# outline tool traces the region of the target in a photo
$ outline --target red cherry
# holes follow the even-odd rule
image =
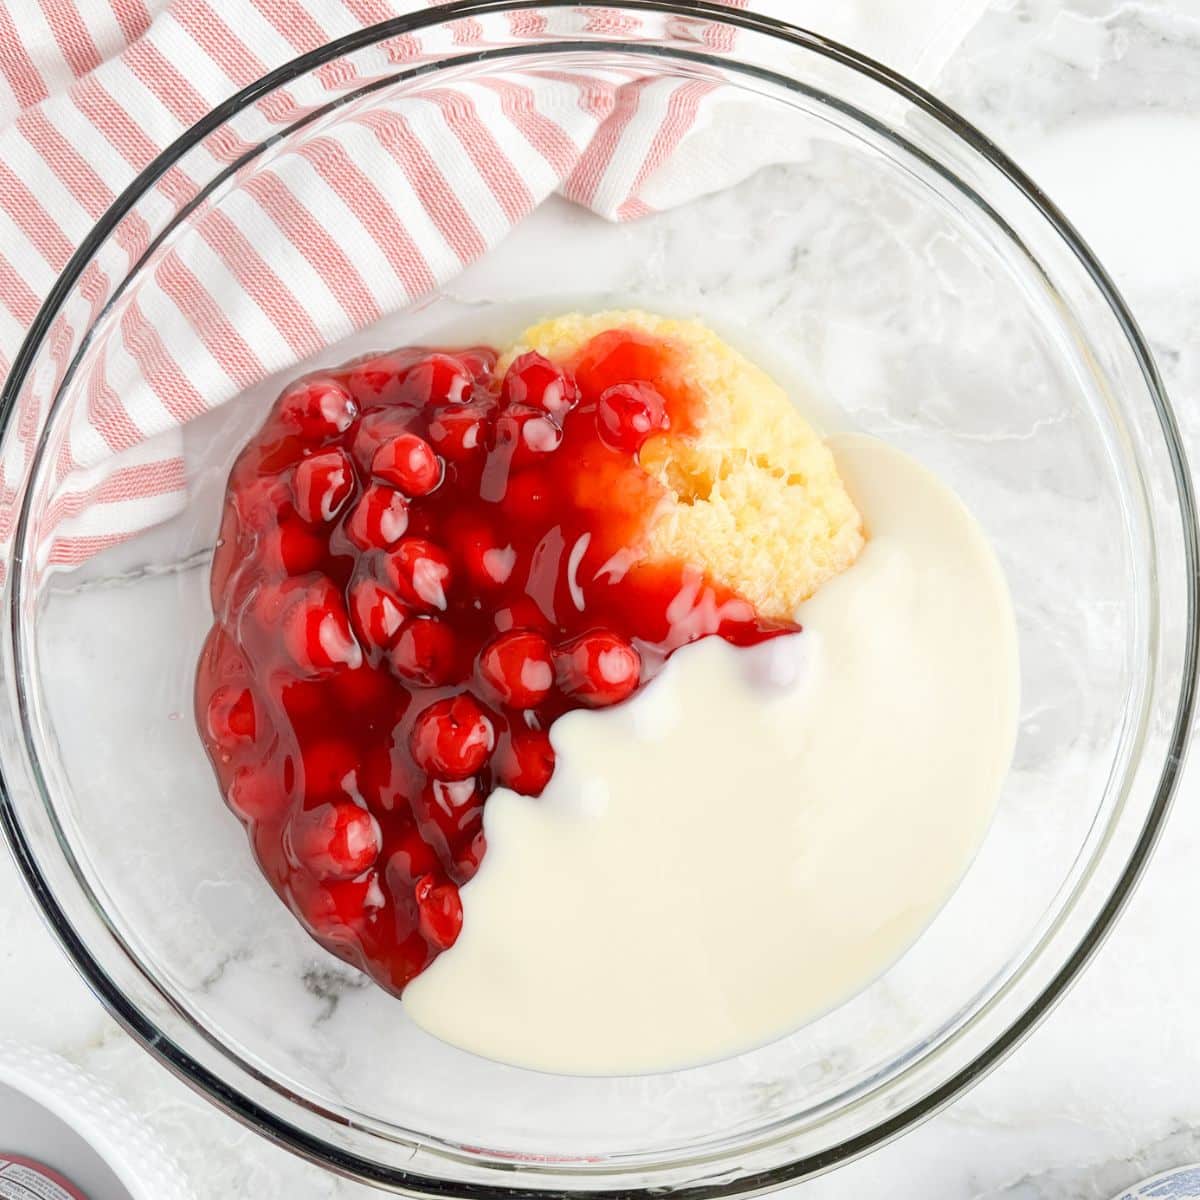
[[[428,424],[428,438],[434,449],[447,460],[456,463],[464,463],[483,452],[487,438],[487,433],[493,414],[493,404],[478,399],[467,403],[449,405],[436,409]]]
[[[250,690],[227,685],[218,688],[212,693],[207,708],[207,723],[210,737],[220,746],[227,750],[246,742],[252,742],[256,735],[257,724],[254,700]]]
[[[676,352],[661,340],[650,335],[615,329],[604,332],[592,339],[572,363],[575,375],[583,392],[599,395],[608,386],[627,381],[658,380],[668,373],[679,374],[681,366]]]
[[[357,791],[358,752],[350,741],[339,738],[329,738],[305,744],[302,748],[301,765],[301,785],[305,798],[310,802],[353,796]]]
[[[449,842],[454,842],[474,818],[482,812],[484,799],[474,778],[453,781],[431,780],[423,788],[420,798],[421,816],[428,822],[437,826]]]
[[[375,484],[368,486],[345,521],[344,528],[349,539],[361,550],[389,549],[402,538],[408,527],[408,501],[401,493],[390,488]]]
[[[350,590],[349,614],[355,632],[361,642],[384,651],[391,646],[398,635],[406,617],[406,611],[400,600],[374,579],[364,578],[352,584]]]
[[[455,356],[463,363],[478,382],[486,382],[492,374],[498,357],[496,351],[489,347],[479,346],[456,352]]]
[[[372,474],[391,484],[410,497],[424,496],[436,489],[442,479],[444,465],[427,441],[414,434],[403,434],[381,444],[372,461]]]
[[[283,642],[296,666],[308,673],[320,673],[340,667],[358,668],[362,661],[362,652],[351,631],[348,616],[340,593],[327,578],[309,585],[296,595],[285,597],[286,608],[283,618]]]
[[[353,467],[346,452],[339,447],[303,460],[296,468],[293,483],[294,506],[301,519],[313,523],[331,521],[351,494],[354,484]]]
[[[669,424],[663,398],[651,384],[634,382],[619,384],[609,388],[600,396],[596,411],[597,430],[602,440],[613,449],[636,453],[650,436],[667,428]]]
[[[461,403],[469,398],[474,380],[468,365],[455,356],[433,352],[408,370],[400,389],[401,402],[422,407]]]
[[[540,796],[552,777],[555,765],[555,753],[547,733],[540,730],[512,730],[508,743],[497,751],[492,764],[500,783],[518,793],[533,797]]]
[[[389,857],[387,870],[388,882],[393,892],[410,889],[420,877],[436,869],[438,864],[437,855],[415,826],[409,826],[401,831],[395,840],[395,848]]]
[[[542,411],[528,406],[514,404],[502,412],[496,420],[494,437],[496,460],[508,469],[516,470],[540,461],[547,455],[558,449],[563,439],[563,430],[552,418]]]
[[[541,633],[527,630],[519,630],[502,634],[487,644],[478,656],[478,675],[505,706],[518,709],[534,708],[546,699],[554,686],[555,672],[550,643]]]
[[[440,949],[445,950],[454,944],[461,930],[463,915],[458,888],[449,881],[438,883],[431,873],[419,879],[414,889],[419,915],[420,929],[427,939]]]
[[[301,575],[317,570],[324,562],[328,549],[325,539],[299,520],[292,519],[282,521],[261,535],[261,552],[264,568],[272,574]]]
[[[433,616],[418,616],[405,625],[391,651],[390,660],[394,672],[407,682],[429,687],[446,684],[455,677],[458,654],[455,634],[445,621]]]
[[[358,409],[348,390],[340,383],[331,378],[319,377],[302,381],[285,391],[278,401],[279,416],[283,422],[299,430],[303,437],[313,440],[320,440],[345,432],[357,417]]]
[[[417,765],[434,777],[446,780],[462,780],[478,772],[487,761],[495,744],[495,734],[491,720],[473,697],[465,693],[435,702],[417,716],[410,737],[410,748]]]
[[[408,433],[415,419],[413,412],[407,409],[388,408],[369,412],[364,415],[358,423],[352,436],[350,448],[355,462],[363,472],[369,474],[376,454],[381,446],[387,442]]]
[[[304,810],[292,816],[286,836],[292,859],[296,864],[322,879],[351,879],[370,868],[378,858],[381,845],[381,834],[378,822],[367,810],[350,801],[339,801]]]
[[[401,541],[385,559],[385,568],[389,581],[402,600],[419,608],[445,610],[447,606],[447,595],[452,579],[452,570],[449,557],[441,547],[425,539],[408,538]]]
[[[350,366],[346,373],[346,383],[349,390],[362,408],[395,403],[399,400],[399,389],[412,367],[424,359],[427,352],[418,348],[408,348],[362,359]]]
[[[377,872],[370,871],[356,879],[318,881],[304,873],[299,873],[292,879],[292,896],[299,916],[317,936],[328,941],[356,946],[371,917],[386,901]]]
[[[501,406],[522,405],[550,414],[559,420],[579,402],[578,388],[572,375],[537,352],[528,352],[514,359],[505,375],[501,391]]]
[[[589,707],[601,707],[615,704],[625,699],[635,691],[640,680],[641,660],[639,653],[626,639],[609,630],[592,630],[566,642],[555,653],[558,681],[564,692]]]
[[[245,821],[254,822],[274,819],[281,815],[289,802],[289,795],[275,771],[268,766],[243,766],[236,771],[230,784],[227,799],[230,808]]]

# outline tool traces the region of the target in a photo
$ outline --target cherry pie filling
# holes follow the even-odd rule
[[[616,329],[593,339],[566,367],[527,352],[498,377],[494,351],[403,349],[298,380],[285,391],[232,468],[210,583],[215,620],[200,659],[196,692],[198,725],[228,805],[245,824],[265,876],[318,941],[396,993],[455,942],[463,923],[459,888],[475,874],[486,848],[481,814],[497,786],[539,797],[555,770],[549,727],[566,711],[617,705],[654,677],[673,650],[708,635],[749,646],[798,627],[761,618],[751,605],[688,564],[649,562],[639,545],[665,491],[638,466],[639,449],[655,433],[687,433],[702,410],[686,383],[686,360],[672,343]]]

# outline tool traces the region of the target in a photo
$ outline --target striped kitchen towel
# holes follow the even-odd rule
[[[65,435],[48,449],[36,554],[40,562],[72,566],[179,511],[187,487],[179,428],[267,377],[426,295],[482,256],[550,195],[558,193],[614,221],[630,220],[739,180],[763,160],[750,129],[743,159],[702,164],[681,150],[720,91],[719,79],[655,76],[649,67],[495,69],[485,75],[411,86],[394,108],[361,96],[364,87],[404,66],[459,56],[501,41],[550,32],[628,40],[661,36],[663,17],[633,5],[577,4],[543,9],[483,10],[412,29],[292,81],[250,105],[165,172],[98,251],[69,301],[53,316],[39,370],[27,379],[0,454],[0,570],[9,560],[17,515],[49,408],[71,374]],[[19,0],[0,5],[0,376],[7,374],[40,305],[77,247],[139,171],[216,106],[281,64],[357,29],[429,7],[415,0]],[[986,0],[933,0],[917,9],[905,0],[721,0],[810,26],[927,81],[977,17]],[[332,119],[315,120],[264,165],[246,152],[339,96],[347,100]],[[732,50],[736,36],[698,11],[668,27],[718,53]],[[96,319],[146,252],[151,256],[108,318]],[[197,203],[180,233],[159,246],[155,236]],[[198,197],[202,183],[224,167],[231,173],[221,190]]]

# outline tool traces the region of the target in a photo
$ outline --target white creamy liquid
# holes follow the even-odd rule
[[[497,791],[484,809],[488,850],[477,877],[463,890],[464,926],[458,942],[405,990],[405,1004],[418,1025],[448,1042],[490,1058],[557,1073],[620,1074],[673,1069],[738,1053],[791,1031],[866,986],[913,942],[956,886],[984,836],[1013,749],[1018,691],[1015,624],[1004,578],[978,526],[951,492],[907,456],[871,439],[851,435],[831,441],[840,470],[865,519],[869,540],[858,562],[801,608],[802,633],[744,651],[712,638],[679,651],[640,696],[610,711],[568,713],[551,729],[559,766],[540,800]]]

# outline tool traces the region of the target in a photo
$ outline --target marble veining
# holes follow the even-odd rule
[[[1137,1179],[1200,1158],[1200,972],[1192,915],[1200,909],[1200,810],[1192,801],[1198,764],[1192,763],[1164,841],[1138,894],[1097,960],[1052,1016],[1008,1061],[951,1108],[868,1158],[794,1190],[806,1200],[888,1195],[899,1200],[1106,1200]],[[1192,224],[1200,181],[1200,2],[1190,0],[997,0],[946,67],[934,89],[1009,150],[1065,209],[1113,272],[1156,352],[1194,457],[1200,453],[1200,241]],[[56,1049],[107,1080],[143,1115],[191,1175],[200,1200],[364,1200],[373,1193],[323,1173],[274,1148],[206,1105],[160,1068],[104,1015],[43,930],[9,863],[0,861],[0,979],[18,984],[0,987],[0,1033]],[[343,1018],[363,986],[358,978],[316,959],[302,977],[309,1031]],[[715,262],[705,287],[756,296],[766,316],[780,300],[783,264]],[[240,957],[213,949],[193,961],[199,987],[219,991]],[[646,263],[627,238],[613,239],[624,255],[609,266],[631,288]],[[246,900],[233,882],[227,896],[210,898],[234,911]],[[767,208],[748,219],[771,222]]]

